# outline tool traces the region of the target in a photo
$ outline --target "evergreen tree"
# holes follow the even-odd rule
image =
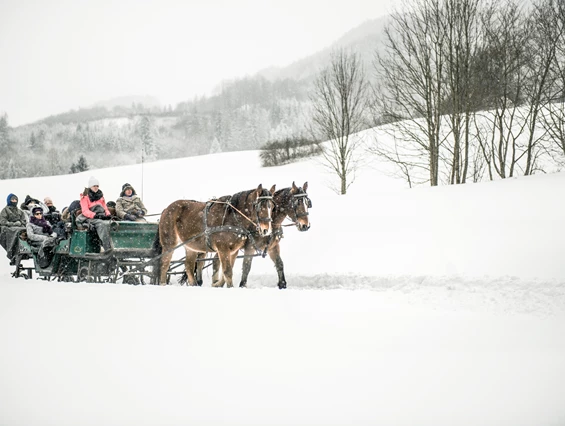
[[[35,132],[32,132],[30,138],[30,147],[31,149],[35,149],[37,145],[37,139],[35,135]]]
[[[86,171],[90,168],[89,167],[85,158],[82,154],[79,158],[78,162],[72,164],[70,169],[71,173],[77,173],[81,172]]]
[[[144,159],[155,160],[157,156],[157,150],[155,140],[153,134],[153,124],[150,117],[144,114],[141,118],[138,124],[138,130],[139,136],[141,140]]]
[[[8,120],[7,114],[3,114],[5,115],[0,116],[0,149],[3,153],[8,148],[9,144]]]

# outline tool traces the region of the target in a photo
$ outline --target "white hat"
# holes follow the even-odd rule
[[[99,181],[95,177],[91,176],[88,182],[88,188],[91,188],[93,186],[99,186]]]

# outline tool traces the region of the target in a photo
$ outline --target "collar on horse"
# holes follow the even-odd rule
[[[209,251],[214,251],[211,246],[210,236],[215,233],[222,232],[232,232],[236,234],[241,238],[247,238],[251,240],[254,246],[256,246],[255,240],[253,236],[253,232],[259,232],[260,227],[258,222],[271,222],[272,218],[260,218],[259,213],[262,203],[268,202],[272,203],[272,195],[264,195],[257,197],[253,204],[253,209],[257,222],[253,221],[236,207],[243,195],[247,197],[250,193],[241,192],[228,197],[226,201],[220,200],[215,198],[208,201],[205,206],[203,219],[206,239],[206,244]],[[224,214],[222,221],[222,225],[213,227],[208,227],[208,215],[211,208],[215,203],[221,203],[225,204]],[[237,225],[224,225],[227,214],[231,211],[234,215],[234,219]],[[249,229],[242,224],[240,216],[247,220],[253,225],[253,229]]]

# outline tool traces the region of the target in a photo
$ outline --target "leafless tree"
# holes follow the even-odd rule
[[[565,28],[559,20],[559,16],[563,13],[563,0],[537,0],[533,6],[533,12],[530,19],[531,33],[530,42],[528,48],[532,58],[528,63],[529,78],[526,87],[526,102],[529,106],[525,119],[528,130],[528,137],[526,155],[525,175],[532,174],[536,169],[536,160],[544,148],[539,144],[545,137],[545,133],[540,134],[537,128],[540,120],[540,116],[544,108],[551,100],[551,93],[555,80],[555,76],[552,70],[557,57],[559,43],[565,35]]]
[[[496,176],[503,178],[514,176],[519,161],[527,152],[519,143],[520,136],[525,133],[525,123],[520,114],[525,95],[524,91],[528,73],[526,67],[529,56],[527,45],[530,35],[526,20],[516,0],[507,0],[506,2],[493,4],[482,13],[483,44],[475,63],[476,75],[482,82],[482,111],[474,116],[474,133],[486,162],[488,173],[491,180]]]
[[[554,13],[543,15],[549,19],[555,33],[560,35],[556,39],[555,57],[551,67],[551,77],[547,89],[547,95],[548,101],[544,109],[541,119],[542,126],[545,130],[548,137],[547,151],[554,157],[559,164],[563,164],[565,159],[565,37],[564,33],[565,23],[565,4],[562,0],[561,2],[550,2],[550,6],[554,8]]]
[[[451,135],[451,143],[446,145],[449,174],[449,183],[454,184],[465,183],[467,177],[471,152],[470,139],[470,127],[472,114],[478,107],[478,100],[475,93],[480,92],[480,83],[474,76],[475,71],[474,64],[480,49],[481,40],[480,9],[481,0],[444,0],[442,9],[445,37],[444,50],[447,99],[445,108]]]
[[[446,91],[444,75],[446,60],[443,47],[446,42],[446,37],[440,2],[435,0],[424,0],[419,2],[407,3],[400,12],[393,13],[389,24],[385,29],[385,48],[383,52],[377,52],[375,62],[377,82],[373,106],[373,115],[379,119],[389,123],[384,128],[393,138],[394,146],[382,145],[377,139],[370,150],[387,159],[393,159],[411,183],[429,182],[433,187],[439,183],[440,148],[446,139],[446,134],[442,132],[443,121],[442,108],[446,99]]]
[[[323,151],[324,162],[340,179],[340,194],[346,194],[348,188],[354,180],[356,165],[355,151],[359,143],[358,139],[353,134],[363,129],[366,124],[365,113],[366,115],[368,85],[363,70],[363,66],[357,54],[341,50],[332,53],[330,66],[322,71],[316,79],[313,91],[310,96],[313,106],[313,129],[315,133],[329,140],[329,147]]]

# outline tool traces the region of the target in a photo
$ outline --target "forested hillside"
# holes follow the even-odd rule
[[[9,117],[2,117],[2,157],[0,161],[0,179],[71,173],[71,167],[83,156],[89,168],[95,168],[142,162],[142,158],[147,161],[196,155],[218,152],[257,149],[268,142],[286,138],[297,138],[306,136],[309,110],[306,84],[289,79],[272,83],[260,76],[243,79],[224,84],[219,94],[178,104],[175,108],[170,106],[147,108],[140,104],[127,107],[119,106],[109,109],[102,106],[71,111],[44,119],[40,122],[15,128],[8,128]]]
[[[220,83],[214,95],[190,100],[174,105],[160,105],[151,98],[122,99],[100,102],[90,108],[83,108],[51,116],[35,123],[14,128],[9,128],[9,115],[0,120],[0,179],[71,173],[71,166],[84,165],[95,168],[137,163],[143,159],[148,161],[220,152],[257,149],[268,143],[285,140],[312,139],[309,129],[311,114],[309,96],[316,73],[329,63],[331,47],[347,47],[356,51],[364,51],[367,59],[376,47],[382,28],[381,20],[370,21],[349,32],[327,49],[274,72],[260,71],[257,75]]]

